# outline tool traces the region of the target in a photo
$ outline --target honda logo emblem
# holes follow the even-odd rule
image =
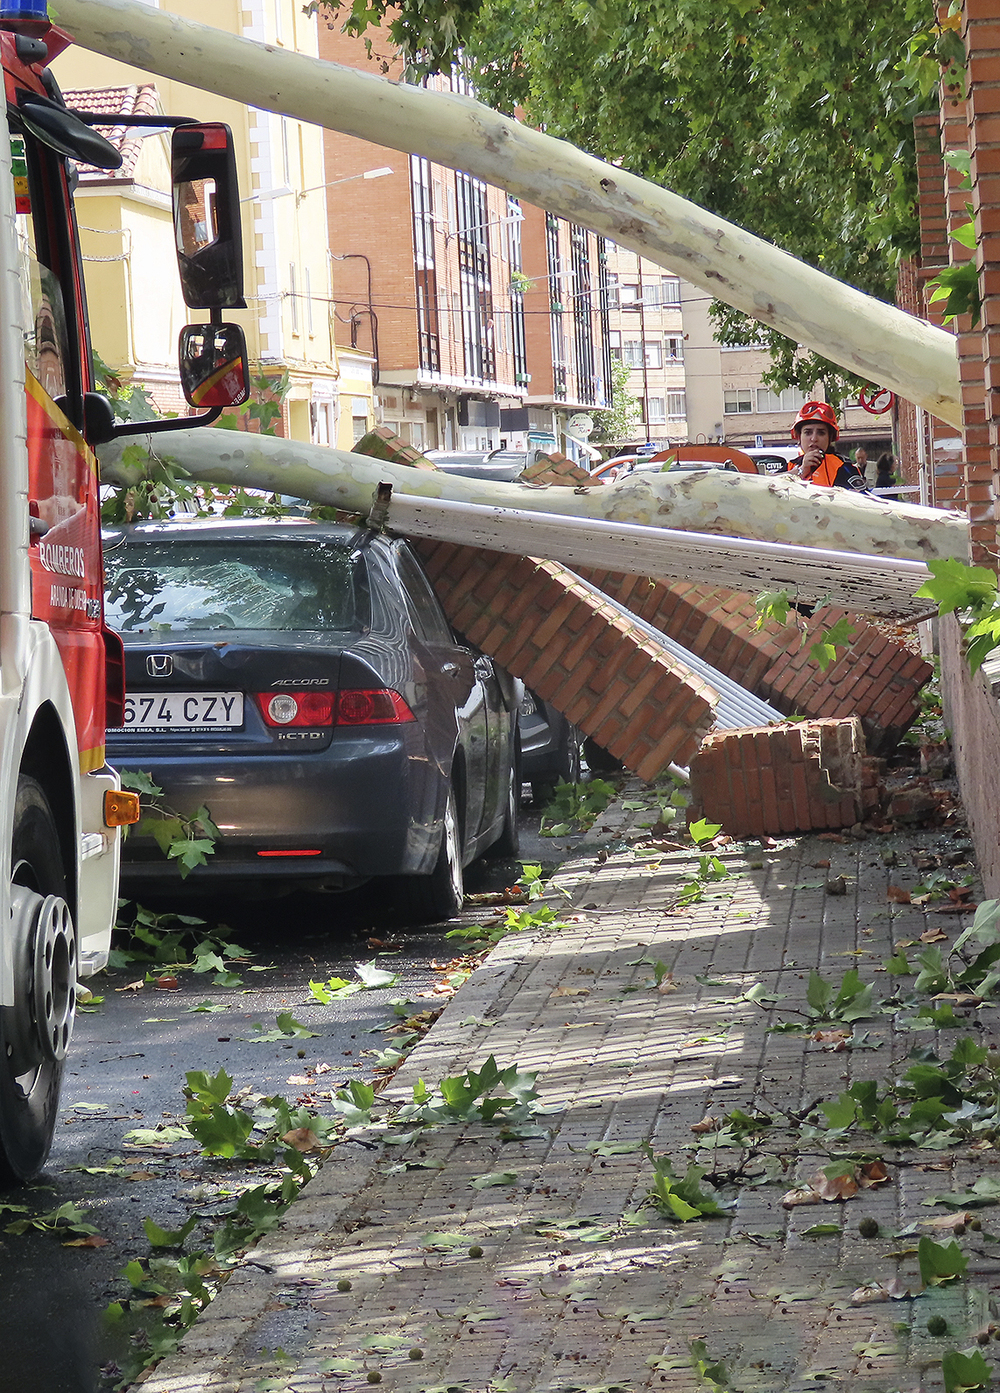
[[[147,674],[151,677],[161,678],[171,676],[173,669],[173,661],[171,655],[165,654],[148,655],[145,662]]]

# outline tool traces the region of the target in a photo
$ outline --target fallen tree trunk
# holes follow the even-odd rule
[[[165,77],[466,171],[538,206],[598,232],[685,277],[694,284],[864,378],[891,389],[960,429],[962,424],[956,346],[951,335],[828,276],[670,192],[504,116],[464,96],[391,83],[373,75],[240,38],[130,0],[52,0],[52,14],[83,46]]]
[[[361,454],[251,433],[196,428],[172,432],[168,437],[133,436],[99,447],[102,481],[120,485],[136,484],[166,460],[176,463],[193,479],[214,484],[277,492],[350,511],[368,513],[377,484],[391,482],[394,492],[425,499],[441,499],[571,518],[585,518],[819,548],[823,550],[923,561],[945,557],[968,558],[969,527],[964,515],[911,505],[884,503],[843,490],[820,489],[788,477],[758,477],[716,470],[636,474],[618,483],[581,492],[562,487],[538,487],[468,479],[438,471],[420,470]],[[137,459],[136,445],[145,451],[145,462]],[[545,555],[541,536],[534,554]]]

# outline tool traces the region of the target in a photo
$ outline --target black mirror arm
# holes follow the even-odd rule
[[[186,429],[210,425],[220,417],[224,407],[216,407],[203,414],[192,417],[181,417],[163,420],[140,421],[116,424],[112,438],[130,435],[145,434],[156,434],[173,430]]]

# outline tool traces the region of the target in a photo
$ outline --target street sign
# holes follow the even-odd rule
[[[882,389],[869,385],[861,390],[859,397],[859,404],[868,414],[879,415],[884,414],[892,408],[895,398],[893,393],[887,389]]]
[[[763,448],[764,443],[762,435],[758,434],[755,437],[754,444],[755,448]]]

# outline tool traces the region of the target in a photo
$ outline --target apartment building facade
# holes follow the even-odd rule
[[[104,57],[71,46],[52,66],[63,90],[88,90],[101,111],[141,91],[144,109],[226,122],[233,129],[242,198],[247,310],[231,314],[245,328],[252,365],[270,383],[284,390],[278,432],[296,439],[349,446],[359,417],[374,422],[371,358],[364,351],[337,353],[332,327],[332,297],[328,262],[323,137],[317,128],[165,79],[158,79]],[[169,163],[165,136],[152,136],[117,175],[86,177],[83,192],[85,274],[101,291],[90,294],[92,327],[97,352],[124,381],[140,381],[159,405],[171,410],[181,406],[177,377],[177,327],[186,320],[205,317],[184,309],[176,276],[166,271],[173,259],[169,206]],[[210,22],[229,33],[317,55],[319,22],[293,0],[214,0]],[[193,0],[171,0],[171,8],[181,16],[204,21],[204,7]],[[117,325],[129,323],[129,335],[123,340]],[[111,304],[103,296],[109,285],[115,290]]]
[[[805,399],[824,396],[821,387],[809,394],[794,388],[776,391],[764,384],[763,376],[770,364],[769,355],[761,346],[741,348],[719,347],[719,390],[721,394],[724,440],[733,444],[753,446],[759,440],[762,445],[788,445],[792,443],[789,433],[790,425]],[[844,402],[839,412],[841,427],[840,448],[850,450],[863,445],[871,461],[884,451],[892,451],[893,427],[892,409],[874,415],[859,405],[855,397]],[[874,480],[874,467],[868,474]]]
[[[335,333],[338,350],[367,350],[375,365],[378,419],[419,450],[562,449],[574,457],[590,457],[587,445],[566,432],[572,418],[610,403],[605,270],[602,241],[594,233],[524,204],[471,175],[329,130],[326,134],[326,172]],[[320,22],[320,57],[369,70],[376,66],[362,42]],[[464,90],[460,75],[431,79],[440,90]]]
[[[651,444],[661,449],[688,440],[685,364],[685,327],[682,309],[682,280],[661,266],[609,241],[607,247],[609,346],[611,356],[629,366],[628,391],[640,407],[630,440],[621,442],[619,446]]]

